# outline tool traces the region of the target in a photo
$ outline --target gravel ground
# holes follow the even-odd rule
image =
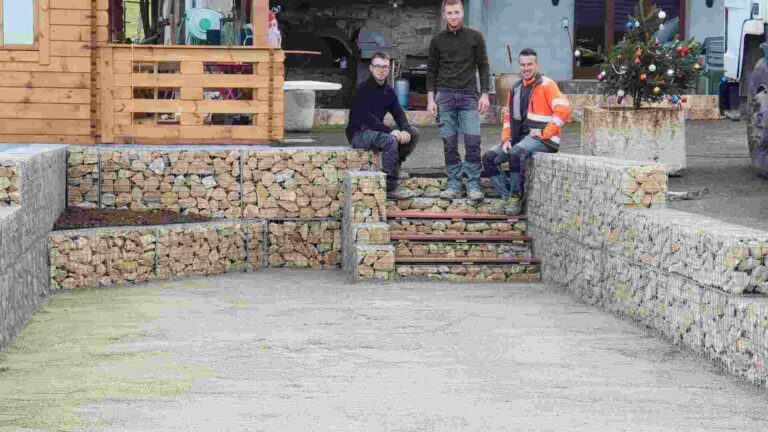
[[[717,121],[688,121],[686,132],[687,137],[688,167],[682,176],[670,178],[669,185],[670,191],[677,192],[708,190],[708,194],[699,199],[670,202],[670,207],[684,211],[705,215],[721,220],[768,231],[768,183],[756,177],[756,171],[751,167],[746,140],[745,122]],[[417,149],[404,164],[405,170],[418,175],[441,175],[444,166],[443,147],[436,127],[423,127],[421,141]],[[310,135],[317,141],[314,145],[348,145],[342,128],[327,128]],[[568,124],[564,130],[562,153],[579,153],[580,124]],[[483,127],[482,147],[484,151],[499,141],[501,127]],[[292,135],[287,138],[305,138],[306,134]]]

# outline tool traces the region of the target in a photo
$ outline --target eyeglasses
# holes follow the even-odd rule
[[[383,71],[384,70],[389,70],[390,68],[390,66],[388,65],[371,65],[374,69]]]

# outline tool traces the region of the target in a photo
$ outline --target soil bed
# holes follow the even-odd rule
[[[176,224],[209,221],[213,218],[192,214],[183,215],[169,210],[138,211],[122,210],[88,209],[84,208],[70,207],[61,214],[54,225],[53,230],[63,230],[114,226],[138,226],[155,225]]]

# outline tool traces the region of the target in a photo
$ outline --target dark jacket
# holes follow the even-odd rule
[[[488,93],[490,86],[489,65],[485,40],[479,31],[463,27],[457,31],[444,30],[433,37],[430,43],[427,74],[427,91],[434,92],[436,88],[441,88],[457,90],[477,89],[476,72],[479,72],[481,93]]]
[[[392,115],[400,130],[409,130],[410,126],[405,114],[397,99],[394,89],[387,84],[380,85],[371,75],[367,80],[358,85],[349,115],[349,122],[345,133],[350,142],[356,133],[366,130],[373,130],[389,134],[393,129],[382,122],[387,112]]]

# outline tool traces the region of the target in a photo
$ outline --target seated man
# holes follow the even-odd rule
[[[522,79],[513,86],[508,98],[508,112],[505,116],[501,142],[485,152],[482,159],[484,169],[495,189],[505,202],[491,207],[498,208],[502,204],[507,215],[515,215],[521,212],[522,205],[521,200],[524,195],[525,163],[534,154],[540,152],[554,153],[559,150],[561,127],[568,120],[571,111],[568,100],[562,95],[555,81],[543,76],[538,72],[537,54],[533,49],[527,48],[520,52],[518,59]],[[510,174],[508,178],[500,170],[500,165],[508,161],[510,165]]]
[[[392,87],[386,83],[390,65],[389,55],[378,51],[372,57],[370,68],[371,76],[364,82],[358,85],[349,116],[349,123],[346,129],[346,135],[353,148],[358,149],[381,151],[383,169],[387,175],[387,187],[389,198],[404,199],[415,195],[399,185],[399,166],[413,150],[418,140],[418,130],[410,125]],[[384,124],[383,120],[387,112],[391,113],[399,129],[394,129]]]

